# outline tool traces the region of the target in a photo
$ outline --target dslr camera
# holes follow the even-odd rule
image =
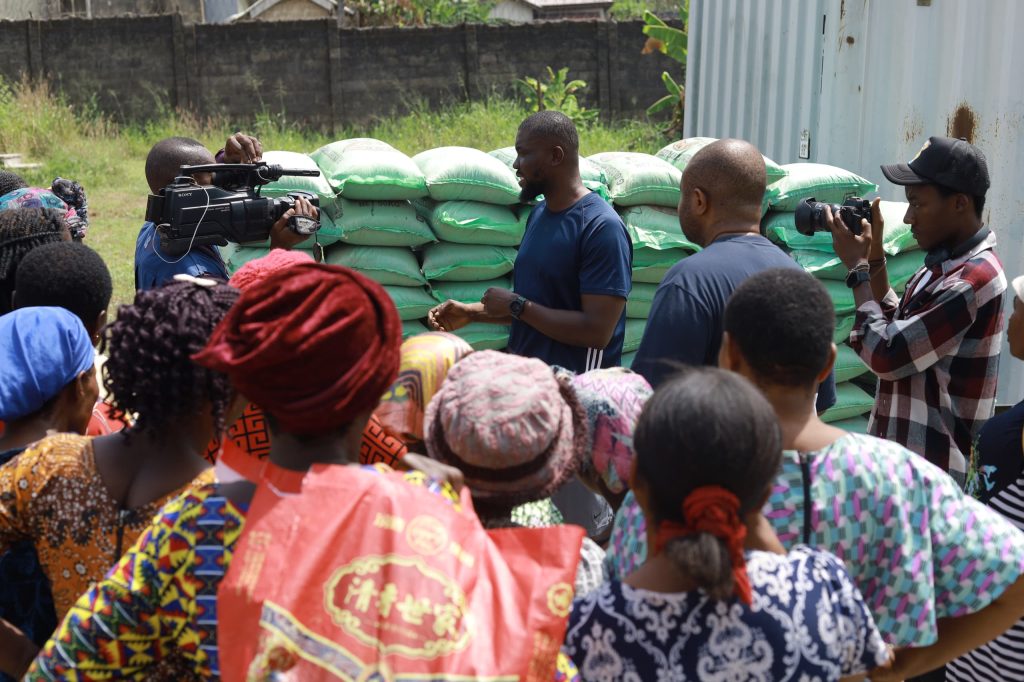
[[[182,166],[175,180],[155,195],[149,195],[145,219],[156,224],[162,252],[172,256],[183,256],[194,245],[226,245],[230,242],[239,243],[267,240],[272,226],[295,204],[297,198],[305,198],[319,208],[319,198],[312,193],[296,191],[279,198],[262,197],[259,192],[262,186],[286,176],[316,177],[320,171],[283,168],[261,162],[252,164],[215,164]],[[319,220],[303,216],[291,216],[288,226],[299,234],[312,235],[320,228]],[[214,173],[213,186],[200,186],[190,175],[202,172]]]
[[[818,202],[813,198],[803,200],[797,207],[795,214],[795,226],[798,232],[806,236],[812,236],[816,231],[827,232],[829,228],[825,221],[825,206],[829,207],[834,215],[840,217],[846,227],[855,235],[861,235],[861,219],[867,220],[871,224],[871,201],[856,196],[845,200],[843,204],[828,204]]]

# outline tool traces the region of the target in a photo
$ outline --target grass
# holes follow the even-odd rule
[[[200,120],[182,111],[164,111],[147,123],[117,124],[91,107],[74,107],[42,85],[34,86],[23,83],[10,86],[0,81],[0,152],[20,152],[43,167],[21,174],[31,186],[48,186],[56,175],[80,181],[87,191],[90,209],[90,229],[84,242],[103,256],[114,278],[113,310],[134,298],[134,250],[136,237],[143,220],[148,192],[143,162],[151,146],[162,138],[178,135],[194,137],[216,151],[233,131],[226,120],[213,119]],[[488,101],[458,104],[436,112],[420,105],[410,114],[344,130],[337,138],[366,137],[380,138],[411,156],[426,149],[449,145],[468,146],[488,150],[512,145],[519,122],[530,113],[518,102],[491,97]],[[629,121],[611,125],[595,124],[581,131],[581,153],[588,155],[609,150],[654,152],[666,142],[653,124]],[[246,130],[260,138],[265,150],[312,151],[336,139],[334,135],[303,129],[271,114],[256,118]]]

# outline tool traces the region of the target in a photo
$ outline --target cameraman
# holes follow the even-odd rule
[[[147,181],[153,194],[157,194],[174,180],[181,166],[220,163],[253,163],[262,159],[262,146],[258,139],[241,133],[236,133],[227,139],[225,146],[215,157],[197,140],[184,137],[167,138],[155,144],[148,154],[145,169]],[[217,247],[212,245],[194,245],[185,256],[175,257],[162,253],[159,248],[159,236],[154,223],[147,221],[143,225],[137,239],[135,255],[135,283],[137,291],[159,287],[181,273],[197,276],[207,276],[226,281],[229,275]],[[298,234],[287,227],[288,218],[294,215],[317,217],[317,209],[304,199],[299,198],[293,209],[289,210],[272,226],[270,236],[271,248],[289,249],[306,240],[309,236]],[[211,173],[197,173],[192,176],[199,185],[211,185],[213,178]]]
[[[872,223],[862,220],[863,235],[856,236],[826,208],[836,254],[850,270],[847,282],[853,289],[858,312],[849,343],[879,379],[877,396],[869,427],[869,434],[898,442],[948,472],[962,486],[965,482],[966,458],[979,429],[994,411],[998,364],[1003,332],[1002,299],[1007,284],[1000,261],[994,252],[995,236],[983,223],[981,216],[990,183],[984,153],[964,140],[932,136],[909,164],[882,165],[882,172],[891,182],[904,186],[909,207],[904,219],[927,256],[923,267],[911,278],[901,300],[890,287],[883,248],[884,226],[877,199],[872,206]]]

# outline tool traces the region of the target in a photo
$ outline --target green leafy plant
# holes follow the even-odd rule
[[[532,111],[555,110],[565,114],[578,126],[586,126],[596,120],[599,112],[595,109],[588,109],[579,104],[577,93],[582,93],[587,87],[586,81],[579,79],[568,80],[568,67],[563,67],[556,72],[548,65],[545,80],[531,77],[516,79],[515,83],[523,93],[526,105]]]
[[[649,54],[656,51],[668,56],[682,65],[684,73],[687,57],[688,42],[687,25],[689,10],[689,0],[681,0],[680,5],[680,17],[682,28],[671,27],[650,11],[645,11],[644,18],[646,25],[642,28],[647,40],[643,49],[643,54]],[[664,71],[661,77],[667,93],[647,108],[647,116],[653,116],[665,111],[672,111],[669,126],[663,130],[664,135],[676,137],[682,133],[685,101],[685,87],[679,84],[668,71]]]
[[[452,25],[464,23],[486,23],[489,19],[489,13],[495,4],[494,0],[477,1],[466,0],[351,0],[346,5],[356,12],[361,26],[407,26]]]

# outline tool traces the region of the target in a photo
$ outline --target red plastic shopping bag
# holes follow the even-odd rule
[[[409,484],[398,471],[384,474],[354,467],[320,466],[306,475],[301,494],[281,497],[267,484],[258,489],[247,517],[246,528],[218,594],[218,636],[222,676],[227,682],[250,679],[323,680],[464,680],[471,679],[551,681],[570,606],[583,529],[573,526],[485,531],[473,511],[467,490],[457,504],[426,488]]]

